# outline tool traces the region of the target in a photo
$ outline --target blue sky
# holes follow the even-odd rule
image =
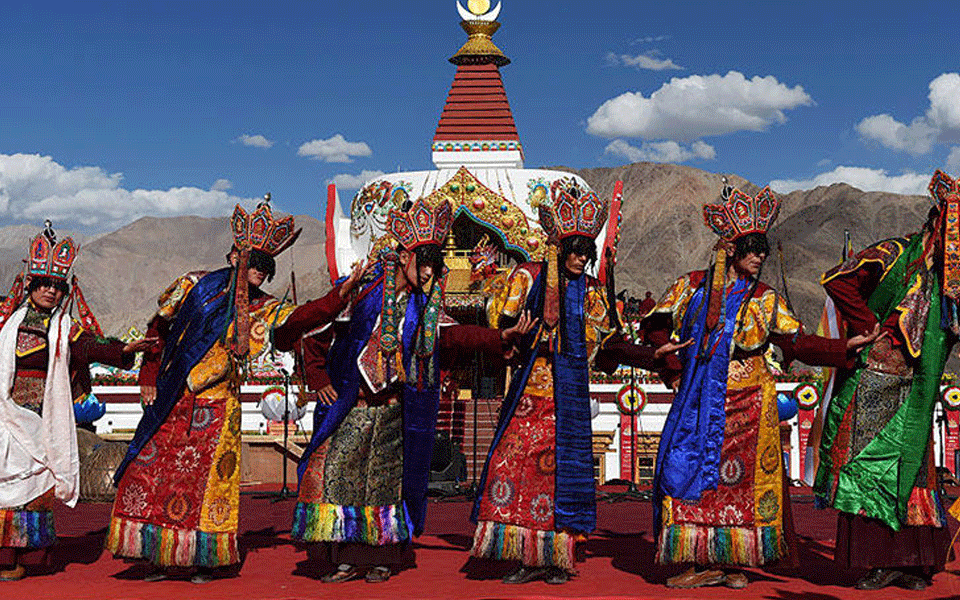
[[[145,215],[228,214],[234,202],[271,192],[279,209],[318,216],[327,181],[338,181],[345,200],[370,173],[431,169],[429,145],[456,68],[446,61],[465,40],[453,0],[320,2],[172,1],[5,2],[0,22],[0,225],[41,222],[48,215],[66,229],[109,230]],[[784,192],[842,180],[866,189],[921,193],[935,167],[960,176],[960,53],[955,15],[938,3],[735,2],[593,2],[504,0],[494,41],[514,62],[501,70],[529,167],[564,165],[579,168],[619,165],[641,160],[685,164],[714,172],[732,172]]]

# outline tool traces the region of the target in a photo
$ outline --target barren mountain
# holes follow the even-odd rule
[[[623,231],[618,257],[617,285],[638,297],[648,290],[658,297],[678,274],[706,267],[715,236],[703,223],[702,204],[719,200],[722,176],[689,167],[661,164],[640,163],[614,168],[575,170],[603,197],[611,197],[616,179],[624,180]],[[90,304],[107,334],[120,334],[132,325],[142,329],[156,308],[156,298],[175,277],[189,270],[220,268],[232,242],[227,218],[176,217],[172,218],[143,218],[111,233],[84,241],[75,269]],[[782,196],[781,214],[770,235],[773,247],[782,240],[790,299],[809,328],[816,328],[824,297],[818,282],[821,274],[839,261],[844,228],[850,230],[856,251],[870,242],[915,231],[922,223],[930,203],[925,197],[863,192],[843,183]],[[278,258],[278,274],[267,290],[282,297],[290,281],[291,269],[296,272],[299,301],[315,298],[329,287],[324,254],[322,224],[312,216],[297,216],[297,224],[304,229],[298,242]],[[0,277],[6,286],[22,264],[27,242],[40,228],[17,226],[0,229]],[[775,249],[764,268],[763,279],[783,291]],[[753,195],[760,187],[735,175],[728,175],[732,184]]]
[[[576,171],[603,197],[612,197],[615,181],[624,180],[623,231],[618,253],[617,286],[640,298],[649,289],[657,298],[679,274],[707,266],[716,237],[703,223],[702,204],[720,200],[721,175],[681,166],[645,163],[635,163],[627,166]],[[762,280],[783,291],[776,248],[781,241],[790,300],[809,329],[816,329],[825,296],[819,284],[820,275],[840,260],[844,230],[850,230],[855,252],[875,241],[919,230],[931,204],[926,197],[861,191],[845,183],[779,196],[782,202],[780,216],[769,234],[773,253],[765,264]],[[755,194],[761,188],[737,176],[728,174],[731,183],[746,193]]]
[[[106,334],[120,335],[133,325],[142,331],[155,310],[157,297],[177,276],[192,270],[213,270],[226,265],[225,257],[232,242],[228,219],[187,216],[172,218],[142,218],[116,231],[101,236],[82,245],[74,269],[87,300]],[[321,223],[311,216],[296,216],[296,223],[303,231],[297,243],[278,257],[276,278],[264,288],[281,297],[289,286],[291,270],[296,272],[298,300],[302,302],[316,297],[329,286],[324,255]],[[2,274],[7,286],[22,263],[28,240],[40,229],[24,227],[23,236],[10,233],[18,241],[0,249],[3,257]],[[7,237],[0,234],[0,243]]]

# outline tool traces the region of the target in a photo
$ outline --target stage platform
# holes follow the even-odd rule
[[[110,504],[81,504],[77,508],[57,510],[57,527],[60,539],[52,554],[50,572],[15,582],[0,582],[0,599],[56,599],[234,599],[379,598],[394,600],[402,598],[474,599],[513,598],[724,598],[778,600],[844,600],[858,598],[960,599],[960,562],[953,560],[926,591],[914,592],[893,588],[878,592],[859,592],[850,587],[855,579],[840,576],[831,561],[835,534],[835,512],[813,508],[810,495],[798,490],[793,504],[796,528],[800,538],[800,568],[796,570],[748,570],[750,585],[744,590],[709,588],[694,590],[668,590],[662,582],[678,570],[654,566],[650,502],[599,502],[599,528],[586,544],[578,576],[563,586],[550,586],[542,582],[510,587],[499,582],[510,566],[467,559],[474,529],[468,520],[470,504],[462,498],[431,502],[425,535],[415,542],[417,567],[401,572],[384,584],[368,584],[361,580],[342,584],[321,584],[316,565],[308,561],[306,549],[290,541],[289,532],[294,500],[276,501],[244,493],[241,505],[241,553],[244,560],[238,575],[197,586],[187,581],[139,582],[146,568],[116,560],[102,550],[111,508]],[[954,532],[958,524],[951,520]]]

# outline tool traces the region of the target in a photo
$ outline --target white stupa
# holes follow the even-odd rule
[[[401,207],[406,200],[425,198],[428,203],[450,200],[454,213],[454,228],[447,245],[449,268],[457,270],[456,254],[462,259],[483,236],[496,246],[502,263],[541,260],[547,242],[538,222],[537,205],[550,201],[551,185],[559,180],[589,192],[589,185],[577,175],[561,171],[525,169],[523,150],[499,70],[511,62],[490,39],[501,25],[496,20],[502,4],[498,3],[491,11],[488,0],[469,0],[467,8],[456,3],[468,40],[449,61],[458,67],[430,148],[436,170],[388,173],[368,181],[353,198],[349,215],[344,215],[332,187],[327,199],[327,256],[332,278],[348,272],[351,264],[372,254],[385,242],[385,228],[388,210]],[[597,238],[598,251],[606,244],[615,244],[616,236],[608,225]],[[619,200],[612,203],[609,223],[619,223]],[[463,292],[456,276],[448,282],[448,292]]]

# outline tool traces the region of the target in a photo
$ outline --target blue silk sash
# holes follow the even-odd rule
[[[188,375],[206,354],[223,332],[230,314],[232,298],[228,292],[232,270],[228,267],[205,275],[188,292],[169,330],[166,340],[157,381],[157,396],[154,403],[145,407],[133,439],[123,460],[116,470],[113,480],[117,484],[131,461],[135,459],[165,421],[185,390]]]
[[[589,532],[596,527],[595,485],[593,475],[591,417],[589,405],[589,371],[585,335],[584,306],[587,277],[582,276],[575,280],[568,281],[563,296],[563,309],[560,322],[561,333],[559,346],[553,352],[553,370],[556,419],[556,460],[554,514],[555,528]],[[498,425],[479,482],[479,492],[470,517],[477,522],[482,496],[485,491],[490,461],[514,413],[525,388],[535,361],[544,328],[540,325],[522,338],[518,345],[521,350],[521,367],[515,371],[506,396]],[[544,298],[544,273],[542,267],[527,295],[525,309],[537,317],[542,317]]]
[[[731,345],[738,314],[750,282],[747,278],[738,278],[728,290],[721,322],[713,331],[706,332],[706,305],[710,279],[708,275],[692,297],[683,318],[680,340],[695,339],[694,343],[679,352],[683,367],[679,389],[675,396],[661,434],[653,486],[654,494],[655,525],[659,530],[661,502],[665,496],[686,500],[698,500],[704,490],[716,489],[719,477],[719,465],[725,427],[725,402]],[[701,342],[706,334],[708,338],[706,345]]]

